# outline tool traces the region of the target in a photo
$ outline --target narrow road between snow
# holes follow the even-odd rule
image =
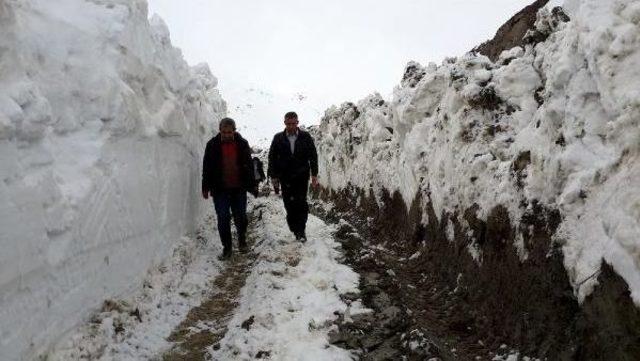
[[[457,324],[455,316],[441,310],[445,305],[430,305],[424,292],[438,292],[435,288],[425,287],[405,273],[412,272],[409,264],[394,262],[389,250],[361,236],[357,228],[345,220],[346,215],[336,211],[330,202],[312,201],[314,215],[310,215],[307,227],[308,241],[304,244],[296,241],[287,227],[281,197],[269,196],[250,200],[248,212],[250,220],[248,238],[251,250],[247,255],[235,252],[231,260],[222,263],[217,258],[221,251],[214,214],[207,217],[194,237],[184,237],[175,245],[172,257],[150,270],[141,288],[124,299],[105,300],[103,305],[87,323],[64,337],[47,356],[48,361],[89,360],[115,361],[154,360],[162,361],[225,360],[394,360],[398,359],[442,361],[457,360],[509,360],[518,352],[507,349],[487,350],[481,342],[470,343],[449,329]],[[415,262],[413,255],[406,262]]]
[[[337,250],[340,246],[332,236],[335,229],[314,216],[310,216],[307,228],[308,242],[304,244],[297,242],[287,228],[281,199],[275,197],[259,198],[253,203],[250,236],[252,247],[251,259],[243,262],[249,268],[245,283],[236,301],[238,305],[233,311],[224,336],[208,348],[214,360],[246,360],[260,358],[276,360],[352,360],[352,353],[329,344],[329,334],[337,314],[363,311],[357,302],[348,306],[339,295],[358,291],[359,276],[349,268],[340,263],[341,253]],[[233,292],[235,285],[228,285],[227,289]],[[238,261],[232,260],[231,267]]]
[[[287,228],[282,200],[277,196],[254,199],[249,204],[249,243],[252,251],[247,254],[234,253],[232,259],[224,263],[216,260],[221,248],[213,216],[209,216],[194,239],[186,238],[176,246],[173,257],[149,273],[142,289],[126,300],[108,300],[88,323],[64,338],[49,355],[49,360],[212,360],[247,360],[260,359],[283,360],[351,360],[355,358],[354,352],[330,344],[330,332],[338,329],[334,324],[339,315],[352,315],[369,312],[359,302],[340,298],[346,294],[358,295],[359,275],[340,262],[343,258],[340,247],[333,237],[336,227],[329,225],[311,215],[307,225],[308,241],[304,244],[297,242]]]

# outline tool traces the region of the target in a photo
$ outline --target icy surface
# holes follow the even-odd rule
[[[77,324],[106,299],[115,297],[138,285],[149,268],[170,253],[171,245],[198,222],[202,203],[198,200],[201,152],[217,121],[225,112],[225,106],[216,89],[217,82],[205,64],[190,68],[183,60],[180,51],[171,45],[167,28],[160,18],[147,19],[146,1],[22,0],[0,0],[0,184],[0,360],[11,360],[34,357],[58,335]]]
[[[630,285],[634,301],[640,305],[640,158],[640,3],[630,0],[567,1],[571,22],[559,22],[548,9],[543,9],[536,24],[538,32],[549,36],[545,42],[504,52],[496,64],[482,56],[468,55],[445,60],[442,65],[410,63],[404,79],[390,101],[374,94],[354,104],[348,103],[327,111],[317,132],[320,154],[320,181],[335,190],[352,185],[379,194],[382,189],[401,192],[408,206],[420,191],[432,202],[438,217],[447,212],[462,211],[477,203],[481,219],[495,206],[502,205],[508,209],[512,222],[517,225],[527,205],[535,200],[550,208],[560,210],[563,220],[554,238],[563,246],[566,268],[581,301],[592,291],[601,259],[607,260]],[[523,262],[527,260],[527,252],[518,236],[515,246]],[[481,263],[480,249],[471,245],[468,250]]]

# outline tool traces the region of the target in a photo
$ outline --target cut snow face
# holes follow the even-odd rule
[[[14,1],[2,0],[0,4],[0,125],[0,240],[3,250],[0,254],[0,359],[33,358],[62,331],[69,330],[107,299],[117,297],[141,282],[146,271],[169,254],[172,242],[194,229],[200,217],[199,184],[202,148],[226,110],[216,87],[217,82],[206,65],[188,66],[177,49],[171,45],[167,28],[158,17],[148,21],[146,1],[36,0]]]
[[[490,211],[500,205],[507,208],[509,217],[515,226],[534,202],[560,211],[563,220],[555,237],[564,250],[565,265],[580,301],[592,291],[602,259],[611,264],[630,286],[635,303],[640,305],[640,189],[636,180],[640,178],[640,92],[640,31],[638,27],[640,8],[636,0],[586,0],[569,2],[571,22],[559,13],[544,9],[539,13],[536,28],[529,36],[547,40],[503,52],[495,63],[483,56],[468,55],[445,60],[440,66],[409,63],[405,76],[389,101],[376,94],[359,101],[328,109],[316,133],[320,157],[320,181],[336,191],[350,186],[382,194],[382,189],[401,192],[408,208],[419,192],[432,203],[437,217],[478,206],[478,217],[485,220]],[[514,244],[522,260],[528,259],[526,249],[520,244]],[[469,252],[481,263],[480,248],[470,245]]]
[[[89,323],[66,335],[62,339],[47,356],[47,360],[56,361],[81,360],[133,360],[152,359],[172,344],[166,340],[172,332],[192,308],[197,306],[218,289],[212,287],[210,281],[224,269],[224,265],[215,257],[222,249],[217,233],[214,216],[208,216],[194,238],[185,237],[172,249],[172,255],[147,273],[140,289],[125,300],[105,300],[99,312],[94,313]]]

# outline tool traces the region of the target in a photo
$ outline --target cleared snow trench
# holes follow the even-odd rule
[[[178,325],[198,305],[227,296],[233,287],[217,281],[227,274],[224,281],[241,282],[246,276],[246,281],[235,298],[230,316],[215,315],[218,319],[207,319],[216,312],[200,312],[202,318],[190,320],[194,327],[187,327],[187,332],[192,334],[206,332],[221,334],[217,341],[201,350],[205,357],[217,360],[247,360],[259,357],[281,360],[353,360],[355,355],[348,351],[329,344],[328,337],[337,313],[355,314],[367,311],[357,301],[347,306],[339,295],[350,292],[358,292],[359,275],[347,266],[340,264],[340,246],[333,237],[334,228],[310,214],[307,226],[308,242],[304,244],[296,242],[287,228],[282,200],[276,196],[252,200],[249,205],[251,217],[249,236],[253,251],[247,255],[235,254],[231,261],[222,265],[216,258],[220,251],[220,244],[215,227],[215,217],[209,217],[203,226],[198,240],[185,240],[177,247],[173,257],[158,271],[150,272],[143,291],[126,302],[114,301],[94,317],[91,324],[82,327],[60,343],[50,355],[50,360],[77,360],[81,359],[108,360],[171,359],[169,354],[178,352],[173,344],[167,340],[172,332],[180,331]],[[247,275],[238,277],[239,272]]]
[[[353,355],[347,351],[328,344],[328,334],[333,320],[337,318],[335,311],[346,312],[348,306],[338,297],[343,293],[358,292],[358,274],[339,262],[339,245],[332,236],[334,228],[325,224],[318,218],[310,214],[307,226],[308,243],[304,244],[296,242],[287,228],[281,199],[274,197],[255,200],[254,210],[262,218],[254,222],[253,236],[256,240],[253,250],[258,256],[240,296],[240,304],[229,324],[227,333],[220,343],[220,348],[212,351],[213,359],[253,360],[259,352],[267,353],[273,360],[351,360]],[[351,312],[362,312],[359,306],[352,304]],[[254,320],[248,328],[245,321]]]

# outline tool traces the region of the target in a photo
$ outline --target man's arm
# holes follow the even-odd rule
[[[317,174],[318,176],[318,160],[317,151],[315,146],[314,141],[310,134],[308,134],[309,142],[309,157],[310,157],[309,161],[311,173],[311,181],[312,187],[316,188],[318,185]]]
[[[211,168],[209,152],[210,154],[210,143],[207,143],[204,154],[203,158],[202,177],[202,192],[203,198],[208,199],[209,194],[208,183],[207,185],[210,175],[210,166]]]
[[[258,195],[258,182],[254,175],[254,167],[253,160],[251,156],[251,148],[248,142],[249,141],[245,141],[243,145],[244,149],[241,153],[243,158],[242,161],[245,167],[247,168],[246,171],[247,176],[250,176],[249,182],[250,184],[249,188],[251,188],[246,190],[255,197],[259,196]]]
[[[268,155],[268,168],[267,173],[268,177],[273,178],[278,178],[278,175],[276,174],[275,167],[276,161],[278,156],[276,153],[276,144],[277,134],[273,139],[271,144],[270,147]]]
[[[266,177],[263,168],[263,164],[258,158],[258,168],[259,174],[262,180],[264,180]]]
[[[316,148],[314,142],[313,138],[309,134],[309,147],[310,157],[309,161],[311,170],[311,175],[315,177],[317,177],[318,173],[318,157]]]
[[[280,157],[277,153],[277,133],[273,139],[271,144],[268,156],[268,167],[267,174],[269,178],[271,178],[275,194],[279,194],[279,174],[277,174],[276,167],[277,159]]]

